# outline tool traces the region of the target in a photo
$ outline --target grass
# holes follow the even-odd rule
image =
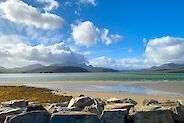
[[[31,102],[44,103],[56,103],[68,101],[73,97],[68,96],[58,95],[53,94],[52,91],[54,91],[49,89],[43,88],[30,87],[24,86],[0,86],[0,102],[8,101],[10,100],[23,99],[27,100]]]

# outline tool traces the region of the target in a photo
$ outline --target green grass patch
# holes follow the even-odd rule
[[[8,101],[10,100],[23,99],[27,100],[31,102],[44,103],[56,103],[68,101],[73,97],[60,95],[55,95],[55,94],[51,92],[54,91],[49,89],[43,88],[30,87],[24,86],[0,86],[0,102]]]

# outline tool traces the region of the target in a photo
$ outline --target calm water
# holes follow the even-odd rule
[[[51,74],[0,74],[0,84],[15,83],[26,82],[26,85],[42,87],[46,87],[56,89],[60,89],[72,91],[104,91],[120,93],[144,94],[151,95],[165,95],[180,96],[184,97],[184,75],[183,73],[171,74],[167,74],[153,73],[155,74],[147,73],[55,73]],[[52,82],[59,82],[62,81],[74,81],[72,82],[79,81],[86,81],[84,82],[93,81],[99,81],[97,82],[106,81],[122,81],[122,84],[104,85],[106,84],[94,85],[96,84],[88,85],[66,85],[52,84]],[[41,82],[51,82],[48,84],[41,84]],[[124,81],[129,82],[129,84],[123,84]],[[135,81],[139,83],[136,84],[131,81]],[[39,82],[39,84],[35,84],[35,82]],[[141,83],[144,82],[146,83]]]
[[[123,73],[119,72],[121,73],[62,73],[44,74],[0,74],[0,83],[4,83],[19,82],[45,82],[64,81],[112,81],[140,81],[151,80],[155,81],[164,80],[168,80],[172,81],[174,80],[179,81],[183,81],[184,79],[184,73],[180,73],[174,74],[175,73],[169,74],[165,73],[167,74],[153,73],[155,74],[147,73]]]

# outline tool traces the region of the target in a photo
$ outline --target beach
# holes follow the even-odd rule
[[[165,86],[163,87],[168,87],[163,89],[161,84],[157,87],[156,85],[155,87],[155,82],[150,81],[148,82],[130,81],[132,82],[110,81],[101,81],[81,82],[73,82],[69,81],[71,82],[34,82],[27,84],[29,83],[20,83],[8,84],[10,85],[14,85],[19,86],[23,85],[36,87],[40,87],[52,89],[55,90],[52,92],[58,95],[71,96],[76,97],[80,95],[85,95],[94,98],[99,98],[103,100],[106,100],[110,98],[130,98],[137,101],[138,103],[137,107],[138,106],[141,106],[144,99],[154,99],[159,101],[162,102],[170,100],[171,101],[184,100],[184,96],[173,95],[165,92],[166,91],[168,91],[171,89],[169,85],[169,87]],[[123,92],[105,91],[102,87],[100,91],[99,91],[95,89],[93,90],[89,90],[92,88],[98,86],[100,87],[105,86],[111,87],[113,88],[115,86],[126,86],[124,87],[130,86],[134,88],[141,86],[143,85],[145,86],[147,85],[148,87],[148,85],[152,87],[152,90],[156,88],[155,92],[157,91],[158,92],[156,93],[151,93],[153,92],[151,91],[148,93],[139,94],[138,92],[136,93]],[[175,90],[181,91],[180,89],[174,88],[172,89]],[[160,89],[161,89],[165,90],[163,91],[158,91]],[[61,87],[65,88],[66,89],[61,89]],[[173,87],[174,87],[171,83],[170,85]],[[161,82],[157,82],[157,84],[159,83]],[[160,96],[159,93],[159,92],[160,92]]]
[[[184,80],[171,79],[165,80],[156,80],[163,76],[161,75],[158,76],[154,74],[149,75],[142,75],[135,79],[138,80],[128,80],[123,78],[132,78],[134,74],[136,76],[140,74],[135,74],[118,73],[118,75],[113,73],[91,73],[86,74],[78,73],[71,73],[67,74],[1,74],[0,85],[8,85],[23,86],[21,85],[42,88],[46,88],[54,90],[55,93],[70,96],[74,96],[74,97],[78,96],[82,94],[95,98],[99,98],[105,100],[109,98],[130,98],[135,99],[138,103],[138,105],[141,105],[144,99],[155,99],[161,101],[171,100],[175,101],[179,99],[184,101]],[[176,74],[167,74],[168,78],[175,78]],[[156,76],[154,81],[150,79],[146,80],[146,78],[151,76]],[[114,78],[116,80],[110,80]],[[110,75],[111,79],[108,78]]]
[[[112,98],[119,98],[117,99],[122,98],[120,99],[126,98],[130,98],[137,101],[138,103],[137,107],[138,106],[141,106],[143,101],[145,100],[143,99],[152,99],[157,100],[161,102],[167,101],[169,100],[171,101],[184,100],[184,97],[180,97],[166,96],[150,96],[146,95],[132,94],[126,94],[120,93],[122,94],[117,93],[107,92],[91,92],[87,91],[83,92],[77,91],[56,91],[53,93],[61,95],[72,96],[76,97],[80,95],[84,95],[94,98],[99,98],[103,100],[106,100]]]

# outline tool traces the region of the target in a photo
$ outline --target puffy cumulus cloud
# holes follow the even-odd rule
[[[4,57],[1,57],[1,65],[3,65],[6,67],[12,67],[25,65],[33,63],[39,63],[47,65],[52,64],[60,64],[71,63],[75,62],[77,64],[82,64],[87,62],[83,55],[80,54],[73,51],[63,43],[57,43],[53,45],[48,46],[44,45],[40,45],[32,46],[27,43],[23,42],[24,37],[18,36],[16,37],[20,40],[14,41],[16,39],[11,38],[15,36],[0,36],[0,55]],[[20,62],[18,64],[16,61],[16,60]]]
[[[117,42],[121,40],[122,38],[123,37],[117,34],[112,34],[109,36],[108,37],[109,31],[108,29],[103,29],[101,32],[101,39],[104,43],[105,42],[106,45],[112,44],[113,42]]]
[[[41,3],[46,3],[46,6],[44,8],[45,11],[53,11],[51,10],[55,9],[59,7],[59,3],[57,1],[53,0],[36,0]]]
[[[96,42],[101,40],[101,41],[105,42],[106,45],[112,44],[113,42],[117,42],[121,40],[122,38],[123,37],[117,34],[111,34],[109,37],[109,30],[107,29],[100,29],[96,27],[93,23],[89,21],[84,21],[86,22],[79,22],[79,24],[77,25],[72,25],[72,34],[73,38],[76,43],[76,44],[86,46],[88,47],[92,45],[96,44]]]
[[[98,39],[100,30],[94,26],[94,24],[89,21],[84,21],[86,22],[80,23],[77,25],[72,25],[72,31],[73,29],[72,35],[76,43],[77,44],[81,45],[90,46],[94,44],[95,44]]]
[[[48,13],[49,12],[42,13],[36,8],[31,6],[27,4],[22,1],[18,0],[8,0],[4,2],[1,2],[0,5],[0,11],[2,16],[7,19],[15,23],[19,23],[24,24],[30,26],[35,26],[36,28],[47,29],[54,29],[58,28],[63,25],[64,21],[64,19],[54,14]]]
[[[167,63],[184,63],[184,38],[177,38],[166,36],[168,37],[157,38],[149,40],[146,47],[145,54],[145,61],[149,63],[153,63],[154,64],[159,65]]]
[[[79,0],[80,3],[87,4],[96,5],[96,0]]]
[[[125,69],[138,69],[147,68],[151,66],[149,65],[144,63],[144,60],[135,58],[131,58],[117,59],[117,60],[103,56],[101,57],[100,57],[88,60],[90,61],[88,62],[94,66],[99,67],[105,67],[109,68],[107,67],[118,69],[120,70]]]

